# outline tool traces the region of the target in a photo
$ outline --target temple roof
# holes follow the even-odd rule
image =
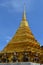
[[[12,51],[10,52],[14,51],[18,52],[26,50],[29,50],[30,48],[30,50],[35,48],[35,49],[40,47],[39,43],[37,41],[31,31],[29,25],[28,27],[28,23],[26,17],[26,13],[24,9],[23,16],[23,17],[19,27],[12,39],[11,39],[7,45],[3,50],[3,52],[8,52]]]

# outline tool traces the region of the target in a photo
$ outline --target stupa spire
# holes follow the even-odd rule
[[[24,9],[23,16],[22,20],[26,20],[26,15],[25,6],[24,4]]]
[[[22,20],[20,24],[20,27],[28,26],[28,23],[26,19],[26,13],[25,6],[24,4],[24,8]]]

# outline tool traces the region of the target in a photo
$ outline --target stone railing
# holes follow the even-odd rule
[[[0,63],[0,65],[43,65],[43,64],[34,63],[28,62],[18,62],[20,63],[16,62],[18,63]]]

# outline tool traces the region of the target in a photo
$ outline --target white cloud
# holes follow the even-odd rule
[[[31,0],[5,0],[4,2],[0,3],[0,6],[5,7],[6,7],[10,10],[12,10],[21,11],[24,7],[24,2],[26,6],[26,8],[29,8],[31,3]]]
[[[6,40],[7,44],[9,41],[10,40]]]
[[[11,39],[13,37],[7,36],[6,39],[7,44]]]

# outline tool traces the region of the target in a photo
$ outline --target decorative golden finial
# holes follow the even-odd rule
[[[24,9],[23,16],[22,20],[20,24],[20,27],[28,26],[28,23],[26,19],[26,15],[25,8],[25,3],[24,5]]]
[[[22,20],[26,20],[26,15],[25,8],[25,4],[24,2],[24,7],[23,18]]]

